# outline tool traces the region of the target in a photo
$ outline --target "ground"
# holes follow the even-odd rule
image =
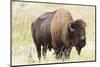
[[[17,2],[13,2],[12,5],[12,64],[15,65],[32,64],[38,64],[47,63],[51,63],[68,62],[85,61],[94,61],[95,59],[95,7],[91,6],[85,6],[71,5],[67,5],[51,4],[37,3],[33,3]],[[33,21],[42,14],[46,12],[54,11],[55,10],[59,8],[64,8],[69,11],[70,11],[75,21],[75,19],[82,19],[85,21],[86,21],[86,45],[82,50],[82,52],[80,56],[77,53],[75,48],[73,46],[73,50],[72,48],[70,59],[62,61],[63,60],[56,60],[54,55],[53,54],[53,49],[50,53],[48,50],[47,54],[46,59],[42,59],[41,63],[39,63],[37,56],[37,54],[34,42],[32,39],[31,32],[31,27],[32,21]]]

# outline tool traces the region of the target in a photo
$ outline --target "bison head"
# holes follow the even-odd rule
[[[85,30],[86,25],[84,21],[80,19],[76,20],[70,23],[68,27],[68,36],[70,37],[68,37],[70,41],[70,44],[74,46],[75,46],[76,49],[79,55],[80,55],[81,51],[82,48],[86,45],[86,41]]]

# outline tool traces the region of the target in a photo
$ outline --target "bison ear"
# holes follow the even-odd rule
[[[71,23],[69,23],[69,27],[68,25],[69,31],[74,32],[76,30],[73,28],[73,24]]]

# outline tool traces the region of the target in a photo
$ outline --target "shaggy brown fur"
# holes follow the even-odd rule
[[[34,40],[37,51],[37,54],[40,61],[41,55],[41,46],[43,46],[42,53],[45,58],[45,56],[48,48],[50,51],[52,47],[55,51],[56,57],[57,59],[64,58],[62,59],[66,58],[69,58],[70,57],[70,53],[73,46],[75,47],[79,55],[80,55],[81,49],[85,46],[86,42],[85,29],[86,25],[84,21],[80,19],[74,20],[73,19],[70,12],[64,9],[59,9],[53,12],[49,12],[45,13],[38,18],[37,19],[34,23],[33,22],[31,27],[33,40]]]
[[[58,9],[52,21],[51,26],[51,30],[52,42],[52,46],[55,51],[56,55],[56,56],[58,59],[62,57],[64,54],[64,57],[69,58],[70,54],[70,52],[73,46],[75,46],[78,53],[79,55],[82,48],[86,43],[85,40],[86,42],[85,33],[85,22],[84,21],[79,19],[80,20],[76,20],[74,21],[72,17],[70,12],[64,9]],[[83,40],[81,39],[82,35],[84,39]],[[70,26],[71,24],[71,28]]]
[[[76,47],[76,49],[79,55],[80,55],[81,50],[86,44],[86,36],[84,35],[86,35],[85,31],[85,27],[86,27],[85,21],[81,20],[82,19],[78,19],[69,24],[70,25],[71,23],[71,27],[70,27],[67,29],[73,28],[74,30],[75,31],[70,31],[69,29],[68,36],[70,37],[68,37],[71,44]]]
[[[70,47],[69,40],[66,40],[66,36],[65,36],[68,32],[68,24],[72,22],[73,20],[73,19],[70,12],[64,9],[58,9],[52,21],[51,25],[51,29],[52,43],[52,47],[53,47],[55,51],[59,51],[56,53],[58,54],[60,50],[61,52],[61,47],[64,47],[69,48]],[[64,50],[64,49],[63,48],[63,50]]]

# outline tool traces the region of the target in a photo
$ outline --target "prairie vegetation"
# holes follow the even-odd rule
[[[73,48],[71,52],[71,54],[70,59],[63,61],[65,62],[69,62],[86,61],[94,61],[95,59],[95,7],[85,6],[69,5],[50,4],[39,3],[35,3],[19,2],[12,2],[12,64],[14,65],[31,64],[40,64],[38,61],[37,54],[34,42],[33,42],[31,34],[31,23],[38,17],[42,14],[46,12],[54,11],[55,10],[59,8],[64,8],[69,11],[70,11],[74,19],[84,19],[82,20],[86,21],[86,36],[87,40],[86,41],[86,45],[82,50],[81,54],[79,57],[74,47]],[[53,49],[50,53],[48,50],[47,54],[47,58],[46,60],[42,58],[41,64],[43,63],[53,63],[64,62],[61,60],[56,60],[53,54]]]

